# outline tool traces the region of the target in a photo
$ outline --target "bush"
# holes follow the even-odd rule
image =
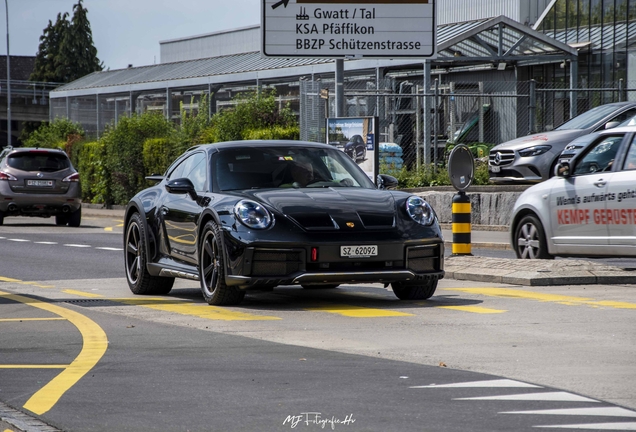
[[[108,183],[108,177],[103,162],[105,154],[104,144],[99,140],[94,142],[85,142],[77,147],[77,162],[75,166],[80,174],[83,201],[98,203],[105,203],[107,195],[109,197]]]
[[[114,204],[125,205],[131,197],[146,186],[143,152],[144,142],[151,138],[167,138],[174,133],[174,125],[159,113],[147,112],[141,115],[134,115],[130,117],[122,117],[116,127],[108,128],[100,140],[105,146],[104,168],[109,180],[108,195],[104,204]]]
[[[171,140],[167,138],[152,138],[146,140],[143,144],[143,162],[145,170],[145,175],[163,174],[172,162],[178,156],[182,153],[179,149],[179,146]]]
[[[279,126],[274,126],[266,128],[245,131],[243,135],[245,139],[252,140],[296,140],[300,139],[300,130],[299,126],[291,126],[287,127]]]
[[[74,142],[80,141],[85,135],[84,131],[80,124],[76,123],[64,118],[58,118],[50,123],[44,123],[34,131],[27,136],[23,141],[24,147],[31,147],[54,148],[66,149],[69,138]]]

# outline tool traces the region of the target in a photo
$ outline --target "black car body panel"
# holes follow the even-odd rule
[[[230,182],[229,177],[215,178],[215,170],[220,153],[243,148],[255,150],[267,146],[275,148],[282,145],[289,149],[306,149],[342,153],[329,145],[280,141],[261,143],[247,141],[206,145],[192,149],[175,162],[158,184],[138,193],[129,203],[126,212],[126,227],[135,213],[143,214],[148,273],[153,276],[179,277],[195,280],[201,278],[199,264],[203,231],[208,221],[213,221],[221,231],[225,284],[244,290],[294,284],[335,284],[369,282],[391,283],[400,281],[435,280],[442,278],[444,249],[441,230],[434,215],[430,225],[418,224],[408,215],[406,201],[413,195],[405,192],[376,189],[360,168],[348,158],[345,164],[360,184],[356,187],[343,186],[338,183],[318,182],[318,187],[259,187],[259,182],[246,189],[219,190]],[[170,185],[171,170],[183,160],[198,151],[200,160],[205,160],[208,174],[203,190],[192,193],[176,183]],[[234,206],[241,201],[259,204],[271,214],[273,221],[267,229],[252,229],[238,219]],[[373,246],[375,255],[342,257],[341,246]],[[243,162],[238,156],[232,168],[238,171],[237,165]],[[239,175],[244,180],[254,172]]]

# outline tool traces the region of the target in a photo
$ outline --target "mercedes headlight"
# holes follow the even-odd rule
[[[529,147],[519,151],[519,155],[522,157],[526,157],[537,156],[545,153],[551,149],[551,145],[537,145],[539,146],[535,146]]]
[[[416,196],[410,196],[406,201],[406,210],[410,217],[416,222],[422,225],[430,225],[433,223],[435,216],[434,212],[431,206],[423,198]]]
[[[271,226],[274,217],[261,205],[253,201],[246,200],[242,200],[235,205],[234,209],[234,213],[238,220],[242,222],[246,227],[253,229],[265,229]]]

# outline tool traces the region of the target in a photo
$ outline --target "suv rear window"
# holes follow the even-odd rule
[[[66,155],[46,152],[20,152],[8,156],[7,161],[7,165],[12,168],[24,171],[30,171],[53,172],[62,170],[70,167],[70,161]]]

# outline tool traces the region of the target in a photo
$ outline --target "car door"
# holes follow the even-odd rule
[[[181,194],[167,193],[161,209],[165,231],[167,235],[170,248],[170,255],[176,259],[196,263],[196,247],[198,239],[197,232],[197,224],[203,207],[188,194]],[[173,180],[179,178],[188,178],[193,184],[199,194],[207,191],[207,160],[205,152],[197,152],[185,159],[169,176],[168,180]]]
[[[608,187],[608,191],[613,199],[607,201],[607,209],[600,219],[608,225],[610,239],[610,243],[618,254],[636,256],[636,132],[625,137],[623,145],[627,150],[620,166],[614,174],[611,182]]]
[[[599,222],[599,215],[605,211],[607,201],[609,197],[608,188],[614,174],[612,170],[613,162],[620,147],[624,134],[618,134],[611,135],[602,135],[590,144],[581,157],[576,159],[571,177],[557,179],[550,193],[551,236],[559,254],[590,255],[607,253],[609,249],[609,231],[607,225]]]

